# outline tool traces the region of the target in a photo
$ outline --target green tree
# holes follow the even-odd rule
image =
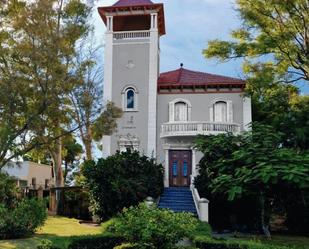
[[[70,99],[73,105],[72,118],[79,128],[79,134],[85,148],[86,160],[92,160],[93,158],[92,150],[93,150],[93,141],[101,141],[103,135],[109,135],[114,131],[117,126],[116,120],[122,116],[122,110],[114,105],[113,103],[109,102],[104,106],[103,97],[103,85],[102,68],[96,64],[97,59],[97,52],[100,51],[99,48],[93,48],[93,44],[91,43],[86,46],[83,43],[80,48],[75,62],[76,66],[76,70],[75,75],[79,84],[78,86],[73,89],[70,94]]]
[[[208,58],[214,57],[224,61],[233,58],[245,58],[244,69],[246,73],[255,71],[270,72],[272,76],[276,81],[292,82],[299,80],[309,81],[309,44],[308,40],[309,34],[309,4],[307,0],[237,0],[238,11],[242,20],[243,24],[241,28],[232,32],[232,36],[235,41],[227,41],[213,40],[208,43],[208,48],[204,50],[204,55]]]
[[[72,75],[72,62],[75,55],[76,42],[87,36],[89,28],[87,21],[91,9],[79,0],[60,1],[55,0],[15,1],[9,0],[1,13],[3,21],[0,30],[1,69],[0,82],[2,91],[0,100],[1,120],[0,132],[1,144],[0,166],[4,165],[11,159],[42,145],[48,145],[53,162],[57,186],[63,186],[63,179],[61,166],[62,162],[62,136],[66,134],[63,127],[71,123],[68,115],[70,102],[67,94],[76,84],[75,79]]]
[[[63,175],[64,179],[64,183],[67,184],[69,180],[68,178],[68,174],[75,170],[76,170],[80,167],[79,161],[83,151],[82,145],[79,144],[73,136],[69,136],[64,138],[63,146],[64,150],[63,158],[64,164],[64,171]]]
[[[280,191],[286,191],[287,187],[298,189],[308,189],[309,185],[309,155],[300,153],[291,149],[282,148],[281,139],[281,134],[274,130],[269,126],[254,124],[253,131],[237,136],[230,134],[223,134],[216,136],[200,136],[197,140],[196,145],[199,150],[205,154],[200,163],[200,175],[195,179],[195,184],[200,191],[205,193],[208,189],[214,194],[224,194],[231,201],[244,196],[257,196],[260,212],[260,224],[266,236],[270,237],[269,226],[270,217],[273,203],[277,201]]]

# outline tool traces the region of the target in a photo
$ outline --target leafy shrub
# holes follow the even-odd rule
[[[105,235],[101,236],[87,236],[79,238],[74,239],[70,244],[67,249],[113,249],[115,246],[119,245],[123,242],[123,238],[118,236],[110,235]]]
[[[11,177],[5,173],[1,172],[0,173],[0,203],[4,205],[5,206],[10,208],[14,206],[17,200],[17,195],[18,191],[15,180],[13,177]]]
[[[154,159],[150,159],[145,156],[140,156],[138,152],[132,152],[128,151],[122,153],[118,152],[118,153],[105,159],[100,159],[97,163],[93,162],[88,162],[84,165],[82,173],[86,177],[85,182],[86,187],[89,189],[92,211],[95,214],[103,220],[111,217],[119,212],[125,207],[129,207],[137,204],[148,196],[156,198],[162,193],[164,187],[163,184],[163,166],[156,164]]]
[[[129,243],[126,243],[119,245],[113,248],[114,249],[138,249],[137,245],[136,245]]]
[[[0,238],[3,239],[20,238],[29,235],[33,234],[37,228],[43,225],[47,217],[46,204],[43,200],[29,199],[25,199],[18,203],[16,207],[12,209],[10,209],[1,204],[0,205]]]
[[[165,249],[174,248],[175,243],[176,243],[183,238],[188,237],[195,229],[197,225],[197,219],[192,216],[194,215],[187,213],[175,213],[166,209],[159,209],[153,206],[149,208],[143,203],[136,207],[132,207],[128,209],[124,209],[124,211],[111,227],[111,230],[117,234],[123,236],[128,241],[132,243],[137,244],[138,248],[146,248]]]

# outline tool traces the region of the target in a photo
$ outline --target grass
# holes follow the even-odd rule
[[[84,224],[79,224],[78,220],[62,217],[48,217],[47,221],[43,227],[39,229],[33,237],[24,239],[6,240],[0,241],[0,249],[35,249],[42,239],[48,239],[52,241],[55,246],[62,248],[66,248],[72,239],[72,236],[93,235],[102,234],[106,228],[106,226],[102,227],[96,227]]]

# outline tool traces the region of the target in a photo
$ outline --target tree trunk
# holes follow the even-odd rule
[[[269,213],[266,207],[267,206],[266,204],[265,195],[263,191],[260,191],[259,203],[260,205],[260,220],[262,229],[264,234],[267,238],[267,239],[271,239],[271,236],[269,228]]]
[[[62,140],[60,136],[55,142],[56,144],[54,153],[52,153],[53,155],[55,178],[55,186],[58,187],[63,187],[64,185],[63,179],[62,162]]]
[[[92,144],[91,140],[85,139],[84,142],[86,154],[86,160],[92,160]]]

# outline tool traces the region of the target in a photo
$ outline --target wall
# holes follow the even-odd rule
[[[113,44],[113,71],[112,94],[112,100],[118,107],[122,107],[122,97],[121,93],[125,86],[134,85],[138,90],[138,112],[125,112],[122,118],[118,122],[118,126],[117,131],[113,134],[111,144],[111,154],[114,154],[118,149],[118,144],[119,136],[125,136],[128,134],[136,136],[140,139],[140,146],[139,146],[141,153],[147,153],[148,121],[148,96],[149,74],[149,40],[139,40],[138,42],[130,41],[118,41]],[[135,65],[131,68],[127,67],[129,61]]]
[[[243,125],[243,96],[239,93],[213,93],[209,94],[158,94],[158,104],[157,108],[158,112],[157,117],[157,158],[159,163],[164,163],[165,157],[163,147],[164,140],[160,138],[161,125],[169,121],[169,102],[179,98],[187,100],[191,103],[192,107],[191,114],[191,121],[210,121],[210,117],[209,108],[215,101],[219,100],[232,101],[233,107],[233,122],[238,124]],[[198,163],[201,156],[199,155],[197,157],[196,163]],[[164,139],[168,142],[170,140]],[[190,140],[193,142],[193,139]]]

